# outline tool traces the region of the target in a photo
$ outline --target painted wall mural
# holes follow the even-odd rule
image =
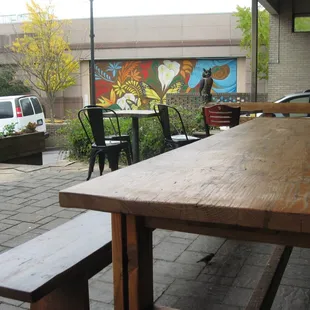
[[[153,108],[154,104],[162,102],[166,103],[166,95],[170,93],[194,93],[198,92],[200,79],[202,74],[203,68],[212,68],[212,76],[214,80],[212,93],[237,92],[237,59],[231,59],[212,60],[204,59],[198,60],[190,59],[188,60],[150,60],[128,61],[97,61],[95,65],[96,89],[96,97],[97,103],[107,108],[118,109],[146,109]]]

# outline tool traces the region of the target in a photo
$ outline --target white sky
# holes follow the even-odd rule
[[[151,15],[166,14],[181,14],[204,13],[233,12],[237,5],[251,7],[251,0],[194,0],[192,1],[178,0],[101,0],[94,0],[94,17],[121,16]],[[36,0],[36,2],[43,6],[47,5],[51,2],[55,8],[55,13],[58,18],[89,18],[90,0]],[[0,6],[0,15],[22,14],[27,13],[26,4],[28,0],[2,0],[6,3]]]

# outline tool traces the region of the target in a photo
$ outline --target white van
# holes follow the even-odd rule
[[[45,118],[42,107],[37,97],[30,95],[21,95],[17,96],[10,96],[0,97],[0,132],[3,130],[5,125],[15,124],[15,130],[17,131],[21,130],[26,127],[29,122],[36,123],[37,125],[36,130],[42,132],[46,132],[46,127]]]

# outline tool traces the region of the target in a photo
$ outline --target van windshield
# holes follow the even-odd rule
[[[13,118],[14,114],[13,113],[12,103],[9,101],[3,101],[5,102],[0,102],[0,119],[2,119]]]

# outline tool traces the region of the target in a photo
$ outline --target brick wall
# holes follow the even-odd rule
[[[279,16],[271,15],[270,22],[270,60],[269,71],[268,94],[268,101],[272,101],[282,96],[293,92],[305,90],[310,88],[310,33],[292,33],[292,1],[286,1],[281,3],[280,14]]]

